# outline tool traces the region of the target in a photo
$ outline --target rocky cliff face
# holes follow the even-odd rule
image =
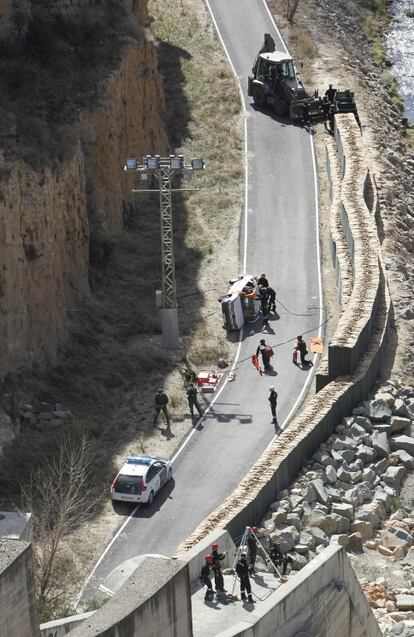
[[[123,172],[124,159],[131,154],[139,157],[151,152],[165,152],[167,144],[163,121],[164,102],[154,46],[146,31],[147,19],[146,2],[131,0],[124,5],[138,23],[139,36],[126,39],[118,68],[112,70],[106,79],[104,94],[97,109],[79,113],[79,119],[72,125],[70,134],[74,150],[70,158],[48,167],[34,168],[18,158],[0,160],[0,374],[55,357],[59,344],[63,342],[67,333],[68,317],[82,296],[89,293],[89,239],[91,223],[98,224],[102,236],[112,236],[121,232],[123,206],[132,200],[131,189],[133,180]],[[79,2],[65,1],[62,10],[76,12]],[[8,3],[0,3],[0,17],[8,15]]]

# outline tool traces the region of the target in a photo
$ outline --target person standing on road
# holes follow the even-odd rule
[[[212,555],[205,555],[205,562],[201,569],[200,575],[200,579],[201,583],[207,587],[204,599],[205,601],[209,600],[214,593],[210,577],[211,571],[210,567],[212,560]]]
[[[269,391],[270,391],[268,398],[270,405],[272,415],[273,419],[273,423],[276,424],[277,422],[277,418],[276,411],[278,394],[277,393],[274,386],[273,385],[269,387]]]
[[[218,544],[212,544],[212,569],[214,574],[215,582],[215,587],[217,592],[226,592],[226,589],[224,587],[224,579],[221,570],[221,566],[220,562],[224,560],[226,553],[219,553],[218,548]]]
[[[168,396],[164,393],[162,389],[159,389],[156,394],[154,400],[155,414],[153,423],[155,427],[160,411],[162,411],[166,420],[167,428],[168,430],[170,427],[170,420],[167,405],[169,401]]]
[[[257,282],[258,287],[262,286],[266,288],[269,286],[269,282],[265,273],[262,273],[258,279]]]
[[[332,104],[333,104],[335,95],[337,91],[337,89],[332,86],[334,85],[330,84],[329,85],[329,86],[325,93],[325,95],[328,101]]]
[[[246,600],[246,591],[248,595],[247,599],[249,603],[253,603],[253,599],[251,593],[251,587],[249,575],[249,569],[247,559],[246,551],[243,550],[239,559],[236,565],[236,572],[239,578],[240,582],[240,586],[241,600],[244,601]]]
[[[300,335],[301,336],[297,336],[296,350],[299,351],[302,366],[313,366],[313,363],[305,358],[307,353],[308,353],[306,345],[306,342],[304,341],[302,336]]]
[[[263,365],[265,370],[270,368],[271,367],[270,363],[270,359],[273,355],[273,351],[271,347],[270,346],[266,344],[265,339],[261,339],[256,351],[256,356],[259,356],[259,352],[261,354],[263,362]]]
[[[248,527],[247,543],[249,556],[249,572],[254,574],[255,570],[255,565],[257,554],[257,539],[256,541],[257,527]]]
[[[188,403],[192,419],[194,416],[194,407],[196,408],[200,417],[204,415],[198,402],[198,391],[196,385],[192,382],[187,390],[187,395]]]

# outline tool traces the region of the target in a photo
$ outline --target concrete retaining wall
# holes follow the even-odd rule
[[[44,623],[40,625],[40,633],[41,637],[63,637],[69,633],[74,628],[85,620],[90,618],[96,611],[92,611],[80,614]]]
[[[190,581],[187,563],[176,560],[147,556],[113,598],[109,600],[90,617],[68,633],[72,637],[192,637],[192,627]]]
[[[1,538],[0,543],[0,637],[40,637],[35,604],[31,546],[27,542]]]
[[[246,616],[246,620],[220,633],[217,637],[291,637],[300,634],[329,637],[381,637],[381,632],[370,607],[357,581],[345,552],[341,547],[331,545],[257,608]]]

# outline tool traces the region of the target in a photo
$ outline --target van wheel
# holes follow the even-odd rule
[[[262,87],[259,86],[254,89],[253,94],[253,99],[256,106],[262,107],[266,106],[267,102],[267,98],[264,92]]]
[[[154,500],[154,493],[151,489],[147,503],[148,506],[151,506]]]

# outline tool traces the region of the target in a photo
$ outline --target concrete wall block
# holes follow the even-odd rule
[[[31,547],[29,543],[18,540],[0,538],[0,635],[7,637],[40,637],[36,610],[33,579],[33,569]]]

